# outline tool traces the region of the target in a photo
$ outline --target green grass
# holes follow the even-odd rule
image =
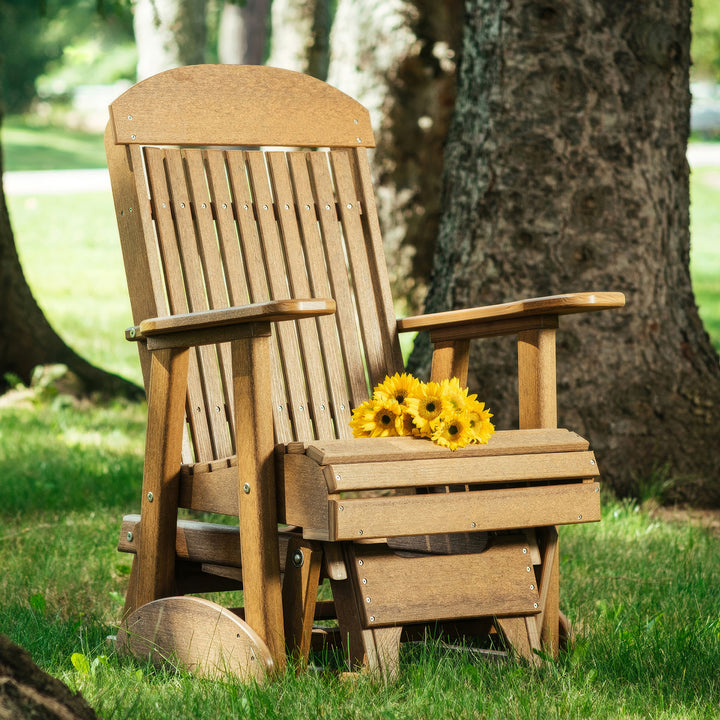
[[[141,384],[136,346],[124,339],[123,330],[132,324],[132,320],[112,200],[108,191],[73,195],[8,196],[7,200],[19,255],[26,278],[38,303],[57,332],[77,351],[91,362]]]
[[[695,293],[701,317],[716,349],[720,352],[720,168],[700,168],[693,171],[691,178],[691,274]]]
[[[720,681],[716,666],[720,653],[720,537],[690,522],[664,522],[632,504],[605,499],[603,523],[561,528],[562,604],[580,632],[575,648],[537,670],[520,661],[491,662],[432,643],[405,648],[398,680],[386,684],[365,676],[346,681],[329,672],[288,673],[277,681],[263,686],[201,680],[173,670],[158,670],[117,655],[106,638],[115,633],[131,559],[115,551],[121,514],[138,510],[144,408],[128,404],[74,407],[55,402],[28,408],[3,408],[0,415],[0,467],[13,469],[0,476],[0,550],[4,561],[0,581],[0,631],[30,650],[37,662],[85,696],[104,718],[224,718],[228,717],[283,718],[690,718],[717,718]]]
[[[4,171],[101,168],[107,167],[102,134],[94,134],[30,122],[24,118],[11,116],[3,119],[2,136]]]

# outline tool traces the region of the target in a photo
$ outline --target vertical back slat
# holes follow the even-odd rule
[[[251,302],[260,302],[270,299],[262,250],[253,209],[253,203],[242,152],[227,152],[227,163],[235,213],[246,270]],[[275,432],[275,438],[278,443],[287,442],[293,439],[288,399],[285,391],[280,360],[277,353],[271,353],[271,381],[273,401],[273,413]],[[273,329],[274,342],[277,342],[275,329]]]
[[[284,249],[291,295],[297,298],[312,297],[308,275],[308,261],[303,251],[296,212],[297,201],[294,195],[285,153],[273,152],[267,154],[268,162],[277,211],[281,237]],[[306,377],[309,396],[309,408],[313,419],[314,438],[327,439],[334,437],[328,393],[326,385],[317,327],[315,320],[310,318],[297,322],[303,366]]]
[[[190,307],[183,280],[183,271],[166,172],[164,150],[150,147],[146,149],[145,155],[148,181],[154,213],[167,294],[171,313],[176,314],[189,312]],[[207,418],[204,412],[197,412],[197,408],[205,405],[200,383],[198,362],[196,353],[191,353],[189,363],[187,409],[187,417],[190,428],[195,456],[199,458],[211,457],[213,448]]]
[[[353,296],[348,275],[346,261],[335,204],[335,197],[327,157],[322,153],[309,153],[308,157],[319,222],[333,297],[336,301],[337,320],[342,350],[346,368],[351,404],[357,406],[368,398],[368,390],[363,363],[362,351],[357,330]]]
[[[374,279],[371,273],[360,217],[360,207],[355,189],[352,170],[347,153],[334,151],[329,154],[337,191],[341,219],[350,266],[355,297],[364,346],[368,372],[372,386],[382,382],[388,369],[392,366],[392,359],[386,355],[383,339],[379,324],[377,300],[374,290]]]
[[[285,260],[280,241],[274,208],[274,200],[271,192],[264,154],[260,150],[246,153],[248,172],[255,204],[257,220],[265,258],[265,265],[272,298],[277,300],[290,298]],[[300,351],[295,328],[291,323],[282,322],[276,325],[276,329],[287,391],[291,404],[292,411],[291,415],[295,430],[294,439],[310,440],[313,436],[303,370],[300,361]]]
[[[307,153],[303,152],[287,153],[302,238],[303,249],[310,283],[310,295],[314,297],[332,297],[321,237],[319,231],[314,197],[308,169]],[[347,438],[352,435],[349,424],[351,413],[350,401],[348,395],[348,383],[344,370],[336,315],[316,318],[328,387],[336,437]]]
[[[397,329],[397,322],[392,298],[385,254],[377,211],[367,150],[363,148],[355,148],[347,154],[352,162],[358,195],[361,201],[362,213],[361,217],[370,269],[377,301],[380,332],[383,336],[383,344],[390,350],[392,371],[401,371],[404,367]]]
[[[167,150],[165,154],[170,195],[177,233],[185,287],[191,312],[209,310],[208,294],[202,268],[197,225],[189,191],[185,164],[180,150]],[[224,408],[224,397],[218,371],[218,360],[215,347],[204,345],[196,348],[200,385],[204,401],[190,407],[191,418],[205,414],[210,428],[210,450],[201,452],[196,449],[198,461],[231,455],[232,451]]]
[[[200,257],[203,283],[209,308],[214,309],[228,307],[229,302],[218,242],[216,228],[202,153],[200,149],[187,149],[184,154],[192,208],[196,226],[196,244]],[[229,411],[228,396],[232,383],[232,363],[229,343],[224,343],[214,347],[202,347],[203,384],[207,405],[206,411],[210,416],[217,455],[229,456],[234,453],[234,414]],[[220,371],[219,376],[217,370],[218,363]]]

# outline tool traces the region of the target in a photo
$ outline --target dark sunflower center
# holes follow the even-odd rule
[[[448,429],[449,434],[452,435],[458,434],[458,429],[456,425],[451,425]]]
[[[386,425],[391,423],[391,418],[388,414],[384,414],[381,418],[381,422]]]
[[[396,401],[400,404],[402,404],[404,401],[404,396],[400,394],[396,396]]]
[[[427,411],[431,413],[435,411],[435,404],[432,402],[428,403],[427,403],[426,407]]]

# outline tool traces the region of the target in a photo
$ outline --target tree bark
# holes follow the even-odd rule
[[[138,52],[137,79],[141,80],[165,70],[184,65],[200,64],[204,62],[206,35],[206,0],[134,0],[134,32]]]
[[[698,315],[689,274],[689,173],[685,155],[689,128],[690,0],[650,0],[640,3],[618,3],[613,0],[516,0],[468,0],[457,102],[446,148],[443,188],[443,212],[426,311],[475,306],[518,298],[585,290],[620,290],[626,293],[626,309],[566,319],[558,336],[559,423],[589,437],[606,479],[622,495],[662,491],[665,480],[674,483],[670,497],[704,503],[720,503],[720,371],[717,358]],[[482,342],[472,351],[470,384],[490,405],[501,428],[517,423],[514,343]],[[428,366],[428,344],[420,342],[411,362],[420,371]]]
[[[332,30],[329,82],[362,102],[370,111],[377,144],[372,162],[380,218],[395,299],[406,301],[407,311],[415,311],[420,307],[429,279],[440,213],[440,184],[444,143],[455,100],[456,58],[460,47],[463,5],[462,0],[340,0]]]
[[[8,387],[6,375],[11,374],[20,378],[25,384],[29,384],[33,369],[39,365],[56,364],[66,365],[82,382],[84,392],[98,392],[105,395],[120,395],[138,397],[143,393],[140,388],[118,376],[110,374],[91,365],[68,347],[52,328],[37,304],[25,279],[16,249],[3,189],[0,182],[0,392]],[[0,178],[2,175],[2,150],[0,146]],[[3,118],[0,113],[0,127]]]
[[[323,80],[327,79],[329,59],[330,30],[332,23],[331,4],[329,0],[273,0],[271,12],[272,32],[271,52],[266,64],[308,74]]]
[[[97,715],[80,694],[76,694],[60,681],[46,673],[35,664],[27,651],[11,642],[7,637],[0,635],[0,720],[17,720],[21,718],[32,718],[38,720],[96,720]]]
[[[219,29],[218,46],[218,55],[220,63],[227,64],[249,64],[258,65],[263,64],[265,57],[271,0],[248,0],[244,6],[227,1],[223,5]]]

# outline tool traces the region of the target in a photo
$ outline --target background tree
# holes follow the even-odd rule
[[[227,1],[223,3],[218,32],[218,58],[220,63],[227,64],[262,64],[265,58],[266,52],[271,0],[247,0],[243,3]]]
[[[162,71],[175,67],[203,63],[205,58],[206,32],[206,0],[136,0],[134,6],[134,29],[138,52],[137,80],[140,80]]]
[[[718,503],[720,468],[720,371],[717,357],[699,318],[689,276],[689,200],[686,146],[689,129],[690,0],[656,0],[640,3],[517,0],[468,0],[456,107],[446,147],[441,226],[427,311],[456,308],[568,291],[613,289],[626,292],[626,309],[568,320],[559,336],[559,423],[590,437],[606,475],[621,494],[639,494],[643,484],[675,479],[674,498]],[[475,347],[470,382],[489,402],[501,428],[517,422],[516,389],[507,384],[516,367],[513,346],[486,342]],[[415,367],[427,365],[428,348],[423,343],[412,358]]]
[[[272,0],[271,18],[272,22],[272,36],[270,56],[267,61],[268,65],[306,73],[323,80],[327,79],[329,60],[329,41],[335,3],[330,0]]]
[[[439,220],[443,146],[454,104],[456,81],[456,56],[459,51],[463,8],[463,0],[339,0],[331,35],[331,60],[328,81],[362,102],[370,111],[377,144],[372,163],[378,198],[378,208],[388,256],[390,275],[396,299],[406,301],[409,310],[417,310],[426,291]]]

